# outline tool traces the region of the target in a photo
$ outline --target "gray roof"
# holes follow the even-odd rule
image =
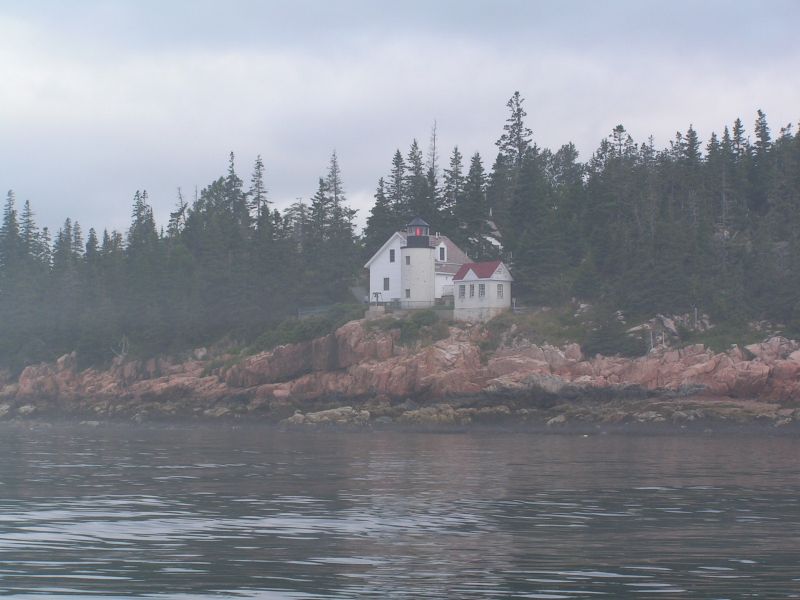
[[[431,235],[429,238],[431,247],[438,247],[440,243],[444,244],[446,248],[447,262],[435,261],[435,272],[438,273],[453,275],[458,271],[461,265],[472,261],[456,244],[446,236],[442,235]],[[408,237],[406,233],[401,231],[399,233],[404,239]]]

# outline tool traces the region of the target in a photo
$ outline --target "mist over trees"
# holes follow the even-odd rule
[[[0,238],[0,363],[16,367],[77,349],[82,364],[102,363],[125,351],[141,355],[177,351],[228,336],[241,340],[256,335],[281,318],[294,313],[296,307],[345,300],[359,261],[359,243],[352,224],[356,212],[347,206],[340,168],[335,154],[309,205],[294,205],[282,213],[270,207],[262,158],[257,158],[248,187],[239,176],[231,153],[227,173],[205,187],[190,204],[181,193],[165,229],[156,224],[146,191],[134,193],[130,227],[127,232],[89,230],[85,237],[78,223],[67,219],[51,243],[49,231],[38,229],[27,201],[19,215],[13,191],[6,199]]]
[[[359,276],[365,260],[414,214],[423,217],[434,229],[448,235],[475,260],[501,257],[510,263],[516,280],[514,295],[524,303],[554,305],[576,298],[647,318],[658,312],[683,312],[698,306],[717,320],[736,323],[763,318],[784,324],[788,331],[800,332],[800,138],[788,124],[774,133],[760,110],[749,133],[740,119],[703,141],[691,125],[660,150],[649,140],[635,142],[619,124],[584,163],[572,143],[554,150],[539,147],[526,123],[525,100],[515,92],[490,167],[481,156],[456,147],[440,160],[435,125],[426,152],[415,139],[406,153],[395,150],[375,187],[375,201],[362,236],[354,228],[355,211],[348,206],[342,172],[335,152],[309,203],[296,202],[281,212],[272,207],[268,192],[268,169],[259,156],[246,183],[239,175],[231,153],[227,171],[188,201],[180,191],[168,224],[156,224],[146,191],[135,192],[128,231],[85,231],[69,218],[55,234],[37,227],[30,202],[19,204],[13,192],[7,194],[0,229],[0,364],[13,369],[75,350],[84,365],[102,363],[125,351],[141,355],[175,352],[223,338],[251,339],[301,307],[353,300],[349,290]]]

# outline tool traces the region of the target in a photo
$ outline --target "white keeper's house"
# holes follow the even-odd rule
[[[423,219],[416,217],[401,231],[395,232],[369,260],[365,265],[370,274],[369,303],[383,304],[395,303],[404,308],[428,308],[445,297],[453,295],[452,279],[462,265],[470,262],[470,258],[447,237],[438,233],[431,235],[429,226]]]
[[[454,319],[475,321],[488,319],[511,306],[511,276],[506,267],[499,260],[492,263],[473,263],[467,255],[447,237],[438,233],[431,235],[429,225],[418,217],[409,222],[404,231],[395,232],[369,260],[365,265],[369,272],[369,302],[374,305],[395,305],[405,309],[429,308],[437,304],[454,304]],[[461,298],[456,291],[457,286],[482,285],[483,294],[468,296],[466,287]],[[494,265],[491,271],[482,265]],[[486,291],[487,284],[492,288],[491,293]]]

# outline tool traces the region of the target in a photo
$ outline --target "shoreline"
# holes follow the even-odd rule
[[[512,427],[640,427],[643,423],[663,427],[703,427],[705,423],[737,427],[750,423],[777,429],[800,425],[800,343],[778,338],[717,354],[698,344],[680,349],[663,348],[641,357],[585,356],[577,344],[558,347],[527,342],[503,344],[488,354],[484,349],[488,331],[479,325],[449,326],[446,338],[424,344],[402,344],[397,329],[376,329],[364,321],[351,321],[326,336],[249,355],[234,355],[198,349],[189,358],[163,357],[141,361],[121,358],[105,369],[80,369],[74,352],[53,363],[28,366],[15,381],[0,382],[0,421],[71,420],[92,422],[211,421],[254,421],[281,425],[287,429],[338,427],[475,427],[501,424]]]
[[[528,396],[493,398],[485,396],[454,398],[432,403],[418,403],[408,400],[393,403],[372,398],[343,404],[334,399],[320,400],[286,416],[264,412],[260,414],[234,412],[222,403],[212,415],[207,410],[181,413],[159,411],[157,405],[134,415],[127,414],[101,415],[75,406],[36,411],[4,418],[0,422],[11,424],[114,426],[133,425],[260,427],[288,432],[313,431],[395,431],[402,432],[517,431],[535,433],[607,434],[612,433],[666,433],[745,432],[800,433],[800,409],[757,400],[701,397],[676,397],[667,394],[615,396],[611,390],[605,391],[612,394],[609,398],[549,396],[536,398]]]
[[[170,430],[197,429],[243,431],[259,431],[280,436],[351,435],[494,435],[498,434],[521,435],[589,437],[608,436],[711,436],[800,437],[800,423],[777,427],[768,422],[754,421],[743,423],[710,420],[688,425],[678,425],[670,423],[649,423],[633,422],[621,424],[567,423],[557,428],[535,423],[474,423],[466,425],[441,425],[373,424],[362,426],[335,424],[314,427],[288,428],[278,423],[266,421],[208,420],[175,418],[146,421],[135,421],[115,419],[103,420],[81,420],[77,418],[64,417],[49,419],[15,419],[0,421],[0,429],[37,430],[56,428],[73,428],[85,430],[131,430],[155,428]]]

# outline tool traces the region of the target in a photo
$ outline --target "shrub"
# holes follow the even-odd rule
[[[449,324],[439,318],[434,310],[421,310],[413,312],[405,318],[386,317],[367,322],[366,326],[368,330],[374,330],[387,331],[395,329],[400,329],[399,343],[403,345],[411,345],[419,342],[428,343],[449,337]]]
[[[764,332],[755,331],[746,324],[730,322],[719,324],[712,328],[705,331],[690,331],[684,328],[679,328],[681,342],[687,345],[699,343],[716,352],[722,352],[730,349],[732,345],[737,344],[743,346],[761,341],[765,336]]]
[[[394,329],[399,329],[401,325],[401,320],[390,316],[382,317],[382,318],[369,321],[366,322],[365,326],[368,331],[380,330],[381,331],[388,331]]]
[[[327,335],[349,321],[363,317],[364,308],[359,305],[336,305],[325,313],[302,319],[293,318],[282,321],[272,328],[260,335],[248,349],[248,353],[252,353],[269,350],[279,345],[307,341]]]
[[[438,318],[436,312],[432,310],[422,310],[412,313],[408,320],[416,324],[420,327],[431,326],[438,322]]]
[[[619,355],[629,357],[643,356],[647,351],[647,345],[641,338],[630,335],[626,332],[625,325],[618,320],[614,314],[604,316],[593,330],[588,333],[582,346],[587,355],[601,354],[606,355]]]

